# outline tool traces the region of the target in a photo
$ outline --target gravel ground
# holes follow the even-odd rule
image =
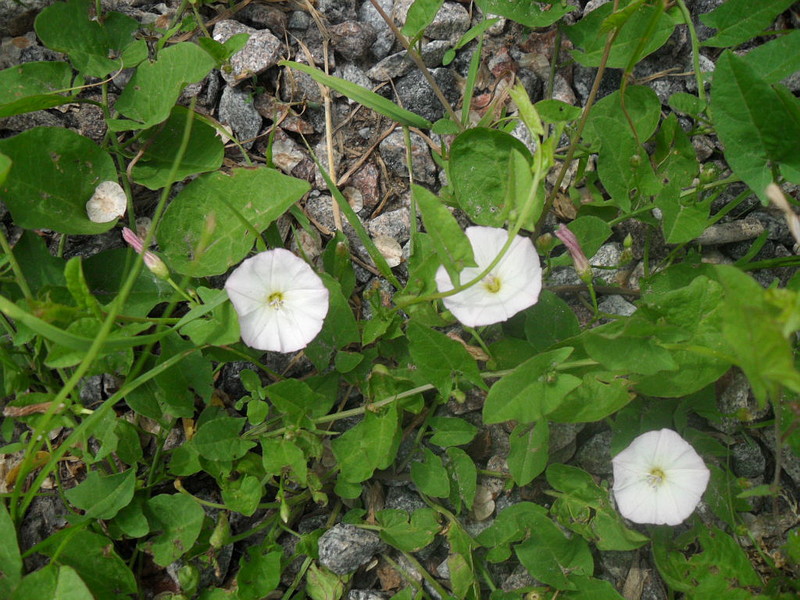
[[[329,154],[326,143],[325,96],[309,76],[277,66],[279,60],[289,59],[321,66],[326,56],[330,73],[377,91],[434,122],[445,112],[369,0],[297,0],[293,2],[245,2],[201,7],[214,38],[222,42],[238,32],[251,33],[250,42],[229,73],[213,72],[204,82],[187,88],[183,101],[196,96],[198,109],[232,130],[255,161],[263,163],[270,135],[274,135],[272,156],[277,168],[313,184],[303,208],[322,236],[287,239],[288,245],[300,244],[311,257],[320,254],[321,240],[335,230],[332,200],[303,140],[303,135],[326,166]],[[398,276],[404,276],[402,257],[410,236],[408,182],[402,131],[387,119],[333,93],[332,102],[334,172],[339,185],[368,230],[396,260]],[[513,73],[523,82],[534,102],[545,97],[556,30],[531,31],[503,18],[488,31],[473,104],[477,121]],[[770,233],[755,261],[793,254],[793,240],[782,218],[751,197],[697,240],[707,260],[726,264],[740,259],[764,230]],[[422,56],[448,100],[459,107],[474,43],[467,44],[448,67],[441,67],[442,55],[481,16],[470,2],[447,1],[422,42]],[[59,59],[56,54],[38,44],[32,25],[34,17],[50,0],[35,0],[21,4],[0,0],[0,69],[35,60]],[[733,473],[753,485],[769,482],[775,461],[772,429],[749,428],[745,437],[739,420],[731,419],[707,424],[730,440]],[[639,64],[634,76],[648,80],[667,110],[667,98],[678,91],[692,92],[695,79],[684,74],[691,69],[691,47],[686,27],[680,25],[665,46]],[[598,422],[587,426],[553,425],[550,452],[600,477],[610,473],[610,430]],[[646,552],[599,552],[599,574],[621,590],[633,590],[625,597],[661,600],[668,596]],[[646,226],[633,221],[620,225],[592,262],[609,285],[622,282],[635,291]],[[0,138],[40,126],[69,127],[99,143],[106,132],[100,111],[83,104],[0,119]],[[370,533],[340,524],[321,539],[320,561],[336,573],[351,572],[383,548],[378,537]],[[755,501],[755,509],[744,516],[768,551],[781,545],[786,531],[800,521],[795,511],[781,505],[777,519],[771,506]],[[552,97],[577,105],[584,103],[596,71],[566,61],[555,68]],[[756,404],[744,377],[734,374],[719,384],[721,412],[748,415],[755,422],[769,417]],[[436,192],[446,177],[431,157],[430,147],[437,139],[428,132],[413,132],[412,136],[414,179]],[[64,523],[58,507],[43,500],[35,502],[22,535],[24,545],[30,545]],[[166,21],[179,4],[174,0],[156,5],[146,0],[104,0],[103,7],[126,13],[145,23]],[[489,513],[538,494],[537,484],[505,494],[500,481],[484,477],[480,484]],[[423,505],[412,487],[401,479],[374,483],[385,508],[415,508]],[[504,468],[509,432],[499,425],[482,429],[485,468]],[[70,238],[64,256],[87,256],[120,244],[117,230],[100,236]],[[350,598],[364,600],[382,598],[381,564],[376,571],[358,571]],[[788,505],[800,496],[800,459],[786,453],[782,478]],[[700,160],[721,166],[721,148],[713,136],[696,136],[693,141]],[[355,271],[364,290],[377,278],[354,234],[345,228],[361,265]],[[712,34],[697,18],[721,4],[721,0],[687,0],[701,41]],[[532,583],[523,571],[505,571],[502,563],[493,575],[505,590]],[[243,393],[235,364],[225,368],[218,385],[234,399]],[[608,295],[601,298],[601,311],[630,315],[630,297]],[[402,25],[412,0],[378,0],[384,11]],[[449,404],[448,413],[478,420],[481,399]],[[571,268],[555,269],[548,284],[562,291],[579,282]],[[440,546],[426,549],[418,559],[435,572],[447,551]],[[308,532],[323,524],[328,515],[311,512],[301,519],[297,529]],[[623,270],[618,267],[625,235],[632,235],[634,262]],[[786,281],[792,272],[785,268],[755,273],[760,282]],[[605,2],[570,0],[577,8],[567,19],[574,21]],[[613,92],[620,85],[620,71],[611,69],[601,85],[601,96]],[[140,188],[135,199],[143,214],[155,201],[150,192]],[[745,188],[734,184],[714,203],[717,211]],[[569,206],[557,207],[545,228],[553,230],[558,220],[570,219]],[[703,48],[702,66],[711,72],[718,51]],[[666,255],[671,249],[662,243],[650,248],[651,258]],[[232,521],[234,533],[253,526],[253,520]],[[579,316],[589,317],[584,305],[567,293]],[[226,155],[229,164],[241,163],[241,156],[233,146]],[[13,241],[15,229],[2,206],[0,213]],[[487,522],[477,517],[467,526],[478,532]],[[786,82],[794,93],[800,91],[799,75]],[[117,94],[126,81],[125,72],[114,79]],[[700,517],[712,521],[708,507],[701,504]],[[796,27],[787,17],[775,25],[780,28]],[[561,56],[567,56],[568,44],[564,39]],[[247,549],[238,546],[230,551],[239,555]]]

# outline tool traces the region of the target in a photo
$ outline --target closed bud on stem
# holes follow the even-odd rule
[[[123,238],[137,253],[143,255],[143,261],[146,267],[157,277],[164,280],[168,279],[170,275],[168,268],[160,258],[152,252],[144,250],[144,241],[130,229],[126,227],[122,231]]]
[[[547,255],[551,252],[555,245],[555,238],[549,233],[544,233],[536,239],[535,245],[539,253]]]
[[[719,173],[717,167],[712,164],[708,164],[703,167],[700,172],[700,179],[701,183],[706,184],[713,182],[717,178]]]
[[[565,245],[573,260],[575,270],[582,281],[588,284],[592,281],[592,269],[574,233],[562,224],[561,224],[555,234],[561,242]]]

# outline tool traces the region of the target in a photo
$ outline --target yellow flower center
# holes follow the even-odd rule
[[[495,276],[490,274],[485,277],[482,281],[483,287],[490,293],[495,294],[499,292],[502,286],[502,282],[499,278]]]
[[[666,477],[664,471],[659,467],[652,468],[647,476],[647,482],[651,487],[655,488],[661,485]]]
[[[284,296],[282,292],[273,292],[268,296],[267,300],[267,304],[272,308],[278,310],[282,308],[284,300]]]

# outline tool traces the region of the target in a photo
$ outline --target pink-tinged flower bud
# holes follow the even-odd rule
[[[572,257],[575,269],[579,276],[584,282],[589,283],[592,278],[592,269],[574,233],[565,226],[561,224],[555,234],[558,238],[566,247]]]
[[[137,253],[143,255],[143,261],[146,267],[157,277],[165,280],[169,278],[169,270],[163,261],[152,252],[144,250],[144,244],[142,239],[127,227],[124,227],[122,232],[123,238]]]

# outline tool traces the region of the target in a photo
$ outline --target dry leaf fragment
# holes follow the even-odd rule
[[[378,235],[373,238],[376,247],[386,260],[388,265],[392,268],[398,266],[402,261],[402,248],[397,240],[391,237],[384,235]]]

